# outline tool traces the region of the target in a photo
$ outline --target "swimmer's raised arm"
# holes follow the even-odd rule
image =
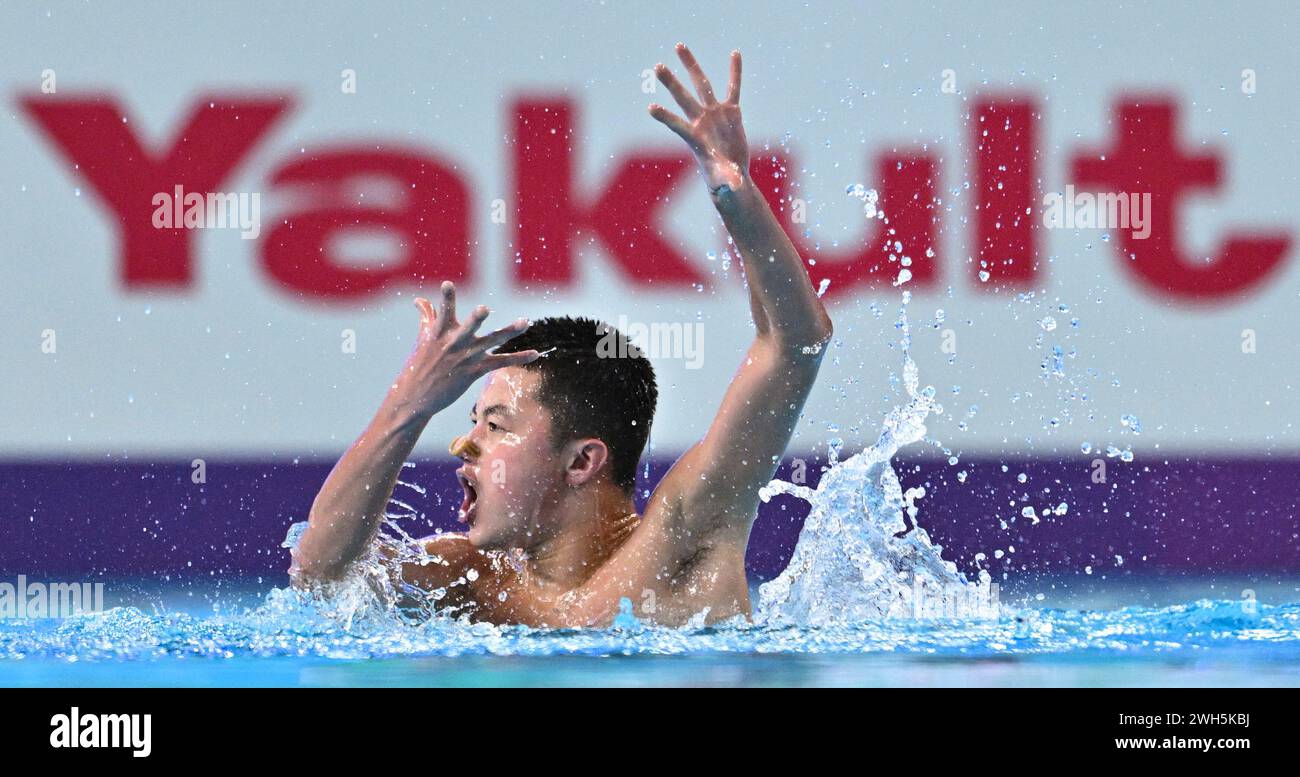
[[[430,419],[456,401],[474,382],[492,370],[527,363],[537,358],[536,350],[509,354],[487,353],[528,328],[524,319],[480,337],[476,333],[490,312],[480,305],[463,324],[456,321],[454,285],[448,282],[442,284],[440,305],[436,313],[428,299],[415,299],[422,318],[416,345],[370,424],[334,467],[314,501],[309,516],[309,524],[295,552],[293,575],[295,584],[337,578],[348,564],[360,557],[374,539],[402,467]]]
[[[655,72],[685,114],[683,118],[656,104],[650,106],[650,114],[683,138],[694,153],[718,211],[735,244],[748,283],[756,336],[705,438],[686,453],[659,485],[665,499],[679,501],[685,513],[705,516],[719,526],[747,534],[758,500],[758,489],[770,479],[790,439],[833,331],[830,319],[811,283],[799,254],[749,175],[749,152],[740,113],[741,56],[732,51],[729,88],[724,100],[718,101],[705,74],[688,49],[680,43],[676,49],[699,95],[697,100],[662,63]]]

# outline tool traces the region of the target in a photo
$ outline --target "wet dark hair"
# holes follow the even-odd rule
[[[521,368],[540,374],[538,401],[551,412],[552,427],[551,442],[556,448],[573,439],[585,437],[599,438],[609,447],[612,480],[627,493],[633,492],[637,466],[648,439],[657,401],[657,386],[652,365],[629,340],[612,326],[590,318],[550,317],[532,322],[527,330],[496,349],[496,353],[510,353],[536,349],[543,356]]]

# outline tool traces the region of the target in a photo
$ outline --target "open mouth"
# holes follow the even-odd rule
[[[464,497],[458,513],[458,521],[472,527],[474,518],[474,510],[477,503],[478,493],[474,482],[469,476],[465,470],[461,469],[456,472],[457,477],[464,491]]]

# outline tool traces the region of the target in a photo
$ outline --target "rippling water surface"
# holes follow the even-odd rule
[[[292,590],[276,589],[258,606],[236,613],[203,615],[180,611],[148,613],[128,607],[57,621],[0,621],[0,683],[20,685],[61,684],[81,685],[154,684],[233,685],[288,684],[793,684],[1149,684],[1153,683],[1300,685],[1300,606],[1205,600],[1171,607],[1087,611],[1049,609],[1013,611],[996,618],[964,619],[880,618],[853,623],[811,626],[736,623],[700,629],[672,629],[643,626],[586,630],[549,630],[464,624],[438,619],[417,626],[373,618],[345,622]]]

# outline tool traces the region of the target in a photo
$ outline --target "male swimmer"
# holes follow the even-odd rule
[[[478,621],[546,627],[604,626],[614,621],[621,598],[654,603],[653,612],[635,612],[645,619],[676,626],[702,613],[709,623],[751,613],[744,558],[762,487],[772,478],[817,375],[833,327],[798,254],[749,175],[749,153],[739,107],[741,55],[731,53],[729,89],[722,102],[686,45],[675,48],[695,88],[693,96],[661,62],[655,72],[685,116],[651,103],[649,114],[682,138],[693,152],[716,207],[741,257],[756,335],[704,438],[686,451],[659,483],[639,516],[632,500],[636,468],[649,434],[657,397],[653,369],[636,350],[600,348],[601,338],[622,336],[593,320],[563,318],[521,321],[482,336],[477,334],[489,311],[481,305],[463,322],[457,319],[454,286],[444,282],[439,305],[416,299],[421,316],[418,342],[371,423],[333,469],[314,501],[291,570],[296,585],[305,587],[342,577],[350,564],[371,551],[398,475],[425,426],[485,375],[487,379],[471,414],[471,430],[452,443],[452,453],[464,462],[457,474],[465,493],[459,516],[468,531],[421,539],[427,558],[392,565],[403,586],[438,593],[437,608]]]

